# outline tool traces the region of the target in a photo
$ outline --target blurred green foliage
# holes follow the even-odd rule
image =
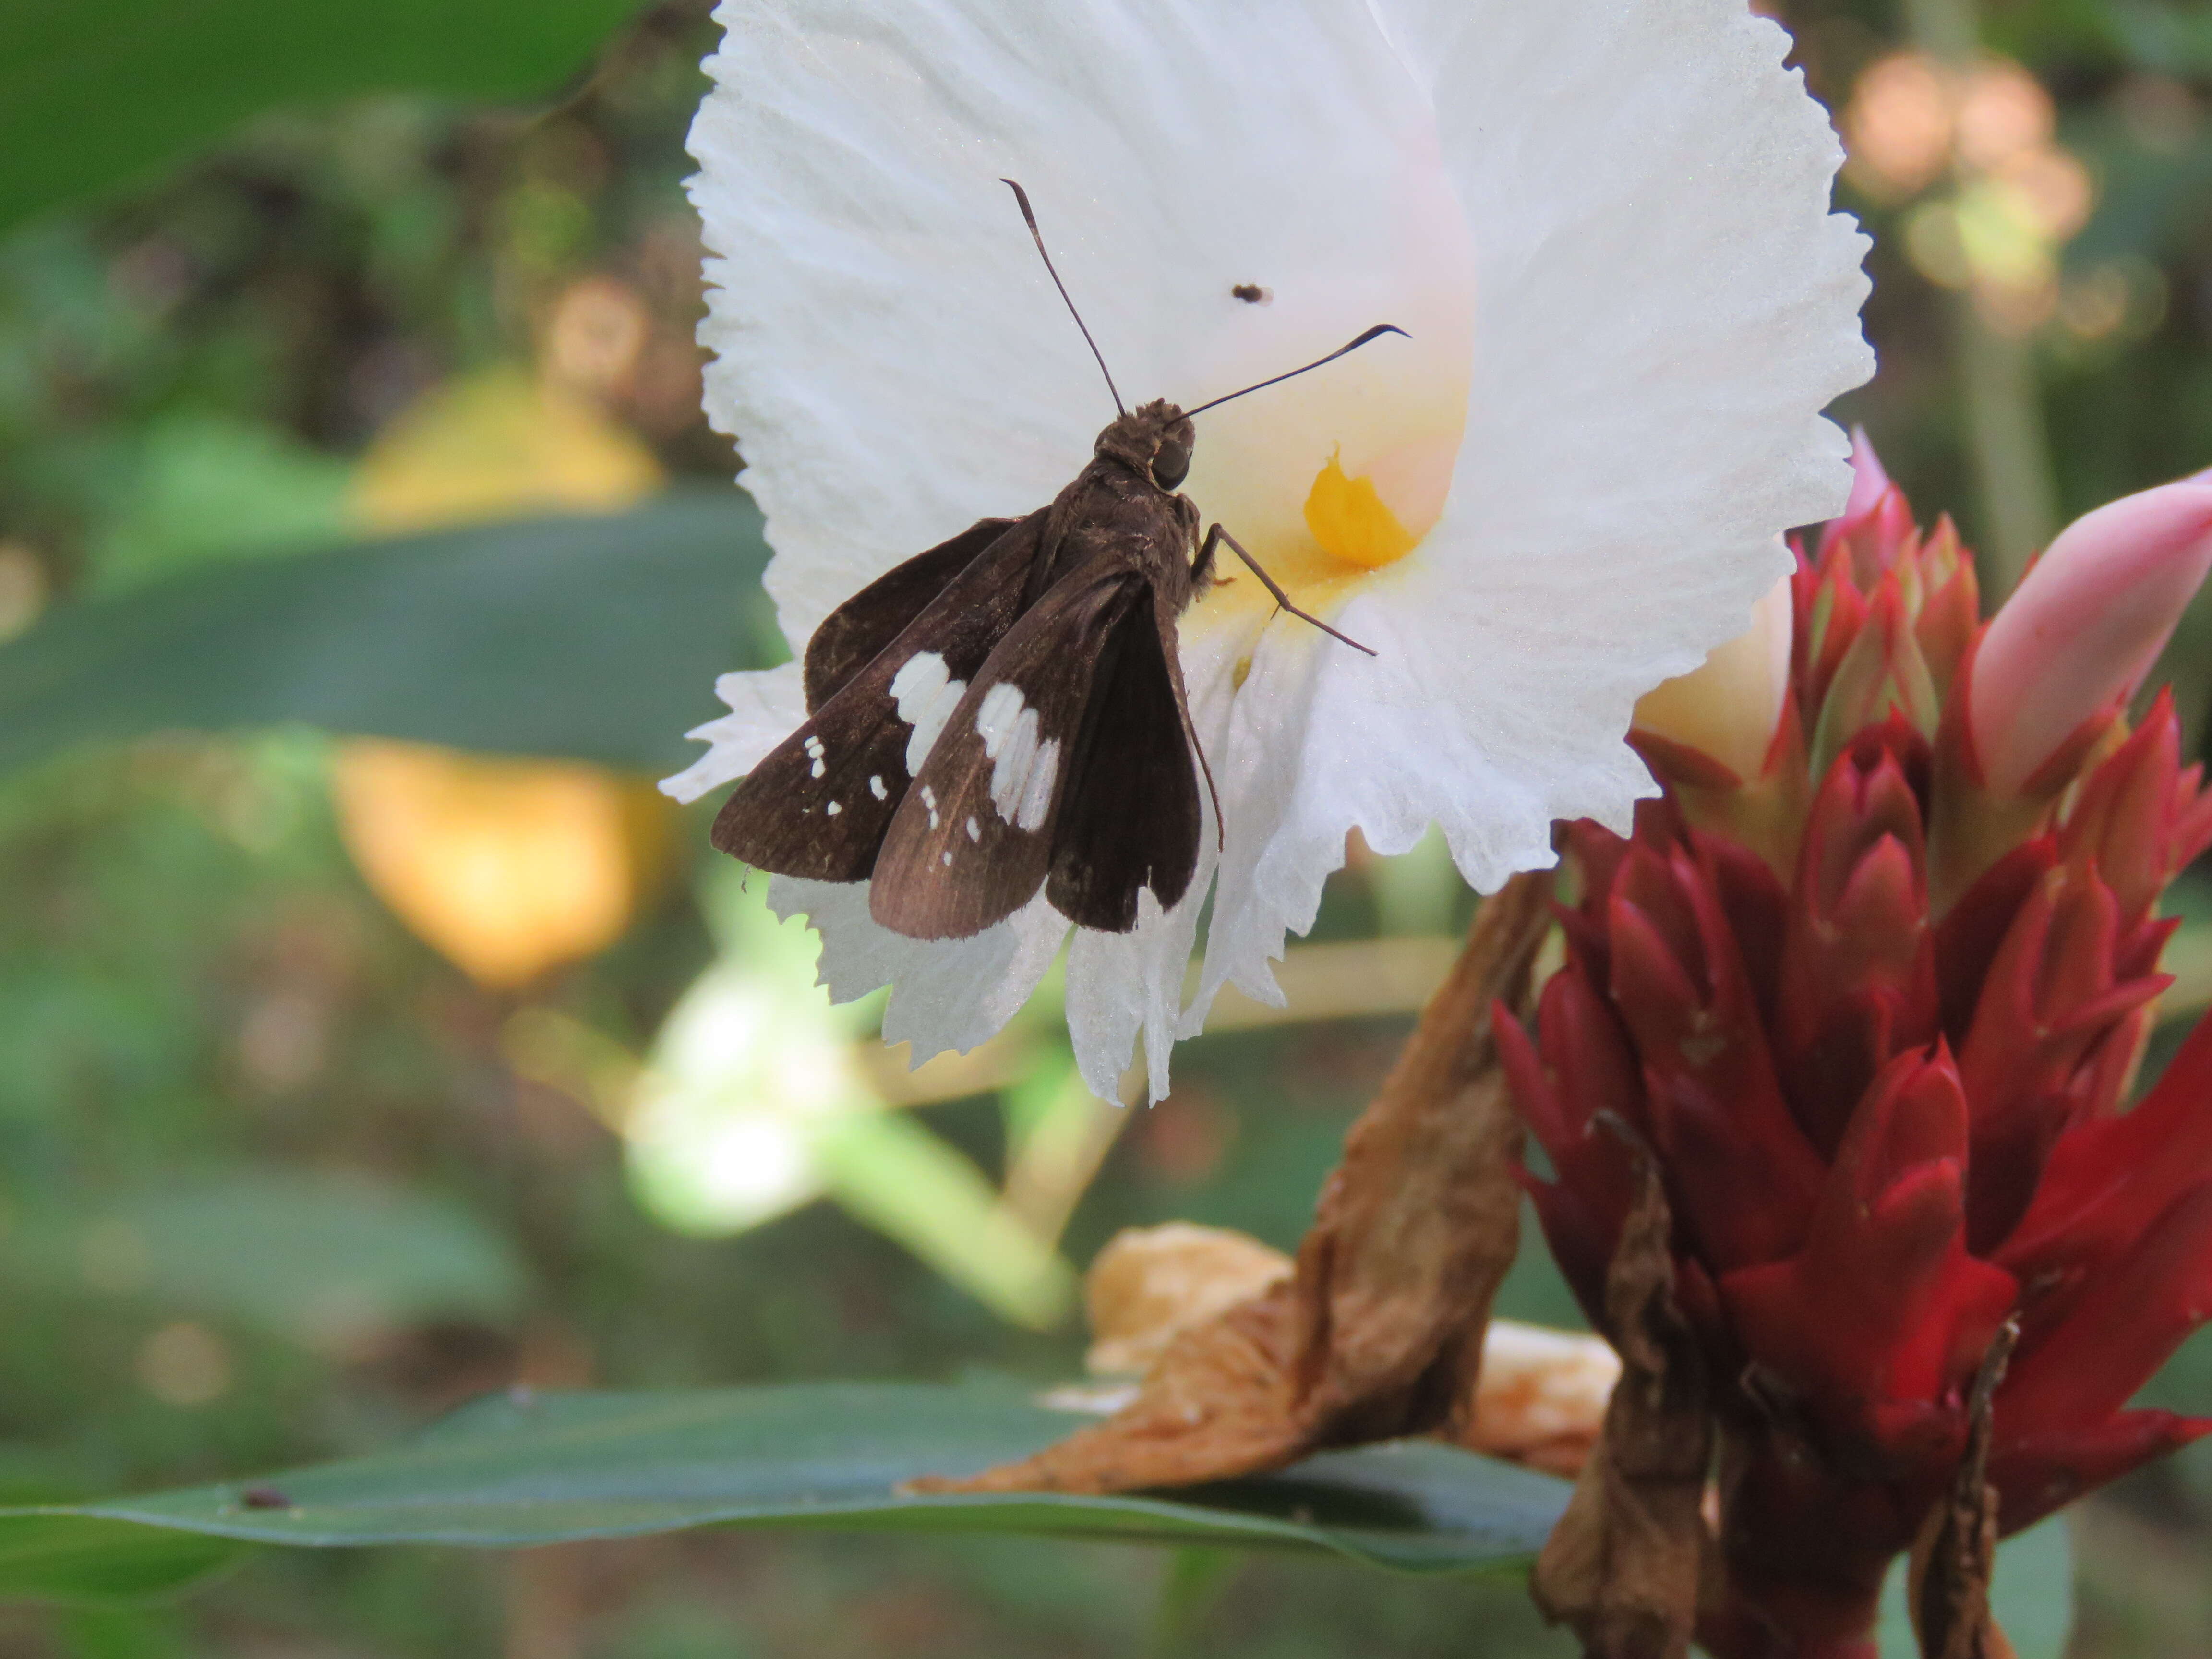
[[[659,768],[682,761],[681,727],[714,713],[704,676],[763,652],[752,524],[726,493],[736,458],[698,415],[698,250],[680,147],[711,33],[702,5],[501,0],[380,8],[15,6],[0,24],[0,1501],[61,1502],[374,1449],[483,1392],[527,1385],[697,1386],[824,1376],[1064,1376],[1078,1366],[1078,1334],[1017,1329],[889,1240],[817,1204],[731,1238],[685,1237],[644,1214],[589,1087],[517,1060],[517,1015],[551,1012],[621,1055],[641,1056],[717,947],[679,870],[611,951],[514,992],[480,989],[412,939],[365,889],[340,841],[323,730],[145,737],[283,720]],[[1559,1652],[1511,1584],[1409,1584],[1337,1567],[1024,1540],[792,1539],[714,1534],[497,1558],[415,1552],[265,1556],[179,1605],[24,1607],[0,1614],[7,1659],[174,1659],[253,1653],[648,1659],[768,1655],[1510,1655]],[[2033,72],[2092,189],[2086,220],[2057,246],[2050,311],[2008,339],[2026,374],[2014,398],[2063,515],[2212,462],[2212,31],[2202,6],[2154,0],[1987,0],[1980,39]],[[349,493],[368,441],[426,390],[471,370],[560,361],[565,308],[585,288],[636,325],[588,393],[693,489],[604,523],[454,532],[348,553]],[[1119,1225],[1186,1217],[1244,1229],[1286,1249],[1404,1024],[1382,1018],[1212,1035],[1179,1054],[1175,1097],[1126,1125],[1069,1224],[1061,1253],[1081,1262]],[[1875,234],[1876,383],[1844,401],[1926,517],[1948,507],[1976,542],[1995,534],[1967,363],[1975,315],[1916,228],[1951,186],[1874,191],[1860,176],[1844,192]],[[2086,1656],[2185,1656],[2212,1648],[2212,1487],[2186,1458],[2078,1511]],[[1838,110],[1960,0],[1778,0],[1814,91]],[[1434,860],[1362,863],[1333,883],[1318,932],[1337,939],[1455,931],[1468,900]],[[1005,1170],[1034,1105],[975,1094],[902,1115],[984,1179]],[[2200,612],[2167,661],[2193,732],[2212,702],[2212,634]],[[1558,1277],[1532,1249],[1506,1288],[1506,1312],[1572,1322]],[[217,1562],[159,1541],[128,1572],[140,1587]],[[2206,1401],[2202,1343],[2160,1382],[2172,1404]]]
[[[127,569],[149,546],[180,563],[207,562],[150,590],[64,606],[0,653],[0,767],[18,766],[74,744],[186,727],[213,731],[308,721],[325,730],[406,738],[496,753],[577,757],[643,771],[674,771],[693,755],[681,733],[721,710],[710,694],[714,675],[734,666],[763,666],[782,656],[757,579],[766,558],[757,510],[737,491],[700,488],[671,492],[624,514],[501,522],[304,555],[244,562],[234,544],[202,556],[184,539],[121,543]],[[118,544],[107,541],[98,569],[112,576]]]
[[[217,139],[240,119],[273,108],[320,105],[366,94],[396,90],[474,100],[542,96],[587,64],[611,30],[639,10],[637,0],[397,0],[370,8],[335,0],[298,0],[275,9],[247,0],[207,0],[189,7],[126,0],[102,7],[16,5],[0,15],[0,150],[17,159],[0,183],[0,228],[43,208],[114,186]]]

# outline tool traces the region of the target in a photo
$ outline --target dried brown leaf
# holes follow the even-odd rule
[[[2002,1327],[1985,1355],[1970,1395],[1967,1439],[1952,1488],[1931,1511],[1911,1553],[1909,1592],[1913,1620],[1925,1659],[2014,1659],[2014,1649],[1992,1615],[1989,1597],[1997,1536],[1998,1492],[1986,1480],[1995,1391],[2001,1383],[2020,1333],[2016,1318]]]
[[[1489,1018],[1493,1001],[1526,1010],[1537,948],[1550,924],[1548,873],[1517,876],[1480,908],[1464,951],[1427,1006],[1388,1079],[1347,1136],[1343,1161],[1326,1183],[1291,1278],[1176,1339],[1125,1410],[1024,1461],[968,1480],[915,1482],[916,1490],[1105,1492],[1223,1479],[1279,1466],[1320,1447],[1461,1427],[1470,1415],[1489,1304],[1517,1247],[1519,1129],[1497,1060]]]
[[[1295,1272],[1291,1258],[1239,1231],[1172,1221],[1157,1226],[1122,1229],[1096,1255],[1085,1277],[1085,1314],[1093,1338],[1085,1364],[1092,1374],[1141,1376],[1154,1368],[1175,1338],[1260,1295]]]
[[[1679,1659],[1688,1652],[1709,1537],[1701,1510],[1714,1437],[1698,1349],[1675,1304],[1668,1205],[1655,1167],[1646,1164],[1641,1194],[1623,1229],[1606,1285],[1607,1323],[1623,1364],[1597,1447],[1583,1470],[1569,1506],[1547,1541],[1531,1580],[1531,1594],[1547,1619],[1574,1629],[1590,1659]]]

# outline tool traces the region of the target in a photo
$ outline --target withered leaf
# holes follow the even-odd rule
[[[1952,1488],[1930,1512],[1911,1553],[1908,1595],[1924,1659],[2014,1659],[2014,1649],[1991,1613],[1990,1591],[1997,1536],[1998,1492],[1986,1480],[1995,1396],[2020,1335],[2017,1317],[2002,1328],[1984,1356],[1969,1396],[1967,1438]]]
[[[1526,1012],[1537,948],[1549,926],[1550,875],[1518,875],[1480,908],[1464,951],[1426,1007],[1382,1088],[1347,1134],[1343,1161],[1326,1182],[1291,1278],[1175,1340],[1126,1409],[1029,1459],[968,1479],[916,1481],[915,1490],[1111,1492],[1231,1478],[1280,1466],[1321,1447],[1456,1428],[1469,1413],[1490,1302],[1517,1247],[1519,1128],[1496,1057],[1489,1015],[1494,1001]]]
[[[1141,1376],[1149,1372],[1176,1337],[1292,1276],[1293,1259],[1239,1231],[1182,1222],[1170,1222],[1150,1227],[1125,1228],[1115,1235],[1094,1258],[1085,1277],[1085,1316],[1094,1340],[1085,1358],[1085,1369],[1094,1375]]]
[[[1487,1328],[1472,1409],[1455,1437],[1473,1449],[1571,1479],[1577,1477],[1599,1441],[1607,1403],[1622,1370],[1617,1352],[1603,1338],[1492,1318]]]
[[[1574,1629],[1590,1659],[1679,1659],[1688,1652],[1709,1538],[1701,1510],[1714,1440],[1702,1360],[1692,1333],[1674,1303],[1668,1207],[1656,1166],[1645,1160],[1641,1193],[1624,1226],[1607,1281],[1607,1324],[1624,1366],[1607,1407],[1603,1433],[1541,1555],[1531,1582],[1531,1594],[1547,1619]]]

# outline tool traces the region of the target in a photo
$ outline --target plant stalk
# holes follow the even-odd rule
[[[1951,296],[1952,357],[1960,380],[1982,519],[1980,579],[1990,601],[2002,602],[2057,527],[2057,502],[2042,398],[2032,341],[1994,328],[1970,292]],[[1971,70],[1979,53],[1977,0],[1904,0],[1907,34],[1916,47],[1963,73]]]

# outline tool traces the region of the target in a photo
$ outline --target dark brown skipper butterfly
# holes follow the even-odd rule
[[[1183,897],[1196,871],[1202,820],[1198,780],[1213,784],[1190,716],[1179,664],[1177,620],[1212,581],[1217,550],[1227,545],[1286,610],[1356,649],[1368,650],[1300,610],[1218,522],[1200,539],[1198,507],[1178,491],[1191,463],[1195,414],[1325,364],[1397,328],[1377,325],[1328,356],[1187,411],[1162,399],[1128,410],[1046,252],[1025,191],[1006,179],[1053,280],[1104,374],[1119,413],[1097,437],[1093,458],[1051,504],[1020,519],[988,519],[891,569],[830,613],[807,643],[803,670],[808,720],[753,769],[720,809],[711,834],[716,848],[763,871],[831,882],[871,881],[870,910],[879,925],[918,939],[969,937],[1024,907],[1042,886],[1052,907],[1077,926],[1111,933],[1133,929],[1144,887],[1168,908]]]

